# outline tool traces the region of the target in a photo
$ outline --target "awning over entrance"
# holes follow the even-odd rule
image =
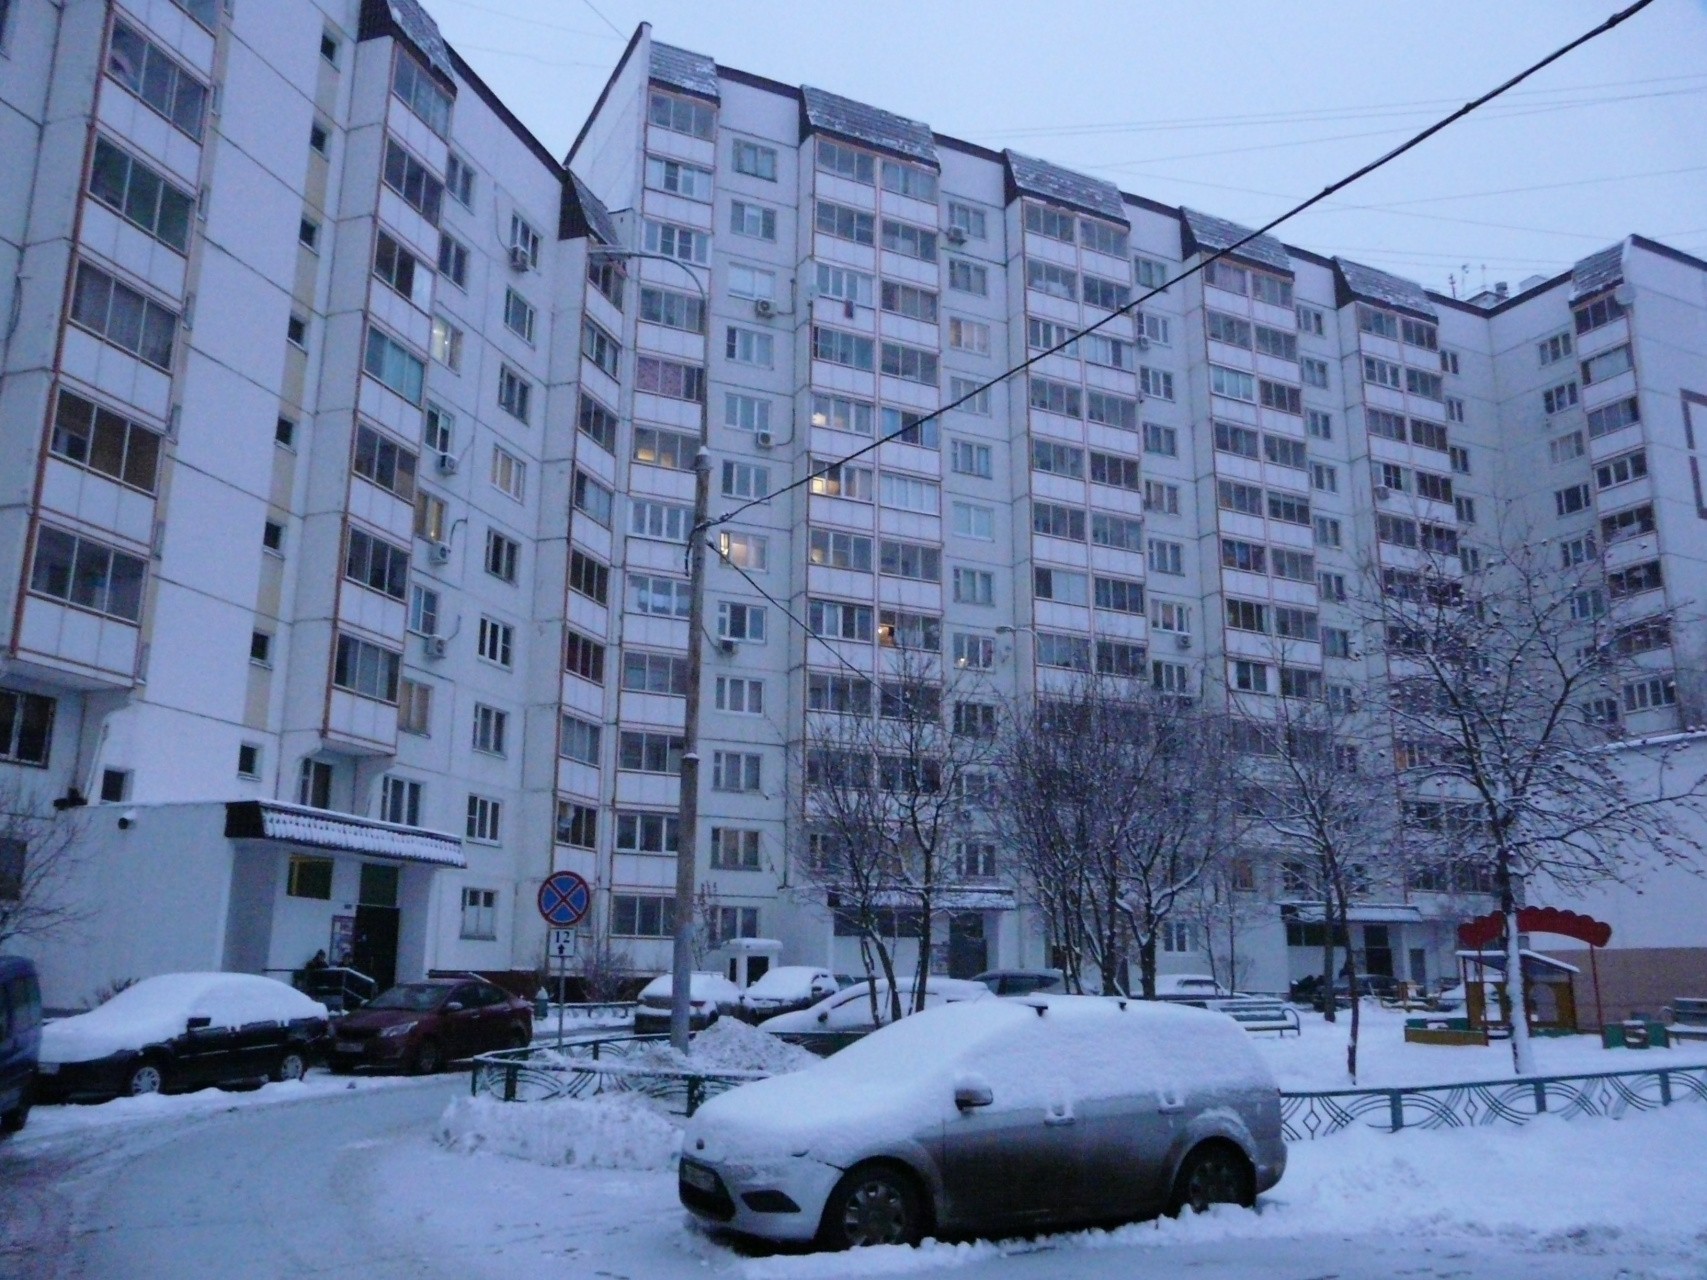
[[[932,900],[933,912],[983,910],[1016,910],[1018,905],[1015,890],[1005,886],[958,885],[941,889],[934,893]],[[915,895],[899,890],[886,890],[872,894],[872,905],[885,909],[905,910],[919,906]],[[828,896],[828,904],[833,910],[840,907],[840,895],[833,891]]]
[[[458,868],[467,867],[459,836],[393,824],[353,815],[333,812],[272,800],[229,801],[226,806],[225,836],[230,839],[266,840],[366,857]]]
[[[1367,904],[1350,906],[1347,913],[1348,923],[1381,924],[1425,923],[1426,918],[1419,907],[1411,904]],[[1282,904],[1283,918],[1301,923],[1321,923],[1324,917],[1322,904]]]

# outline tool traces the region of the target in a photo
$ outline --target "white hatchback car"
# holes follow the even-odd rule
[[[869,1032],[889,1021],[891,986],[887,979],[859,980],[811,1006],[769,1018],[760,1025],[763,1030],[773,1033],[830,1033],[857,1034]],[[928,1010],[945,1004],[990,998],[993,993],[982,982],[933,976],[925,978],[925,1006]],[[902,982],[902,1010],[910,1007],[914,989],[912,982]],[[876,1020],[873,1019],[873,987],[876,995]]]
[[[915,1243],[928,1233],[1006,1233],[1127,1218],[1223,1202],[1248,1205],[1279,1181],[1286,1165],[1278,1088],[1240,1025],[1221,1015],[1184,1006],[1072,996],[965,1001],[909,1016],[812,1067],[731,1090],[702,1106],[687,1127],[679,1170],[679,1199],[699,1219],[740,1233],[780,1241],[816,1241],[822,1247]]]

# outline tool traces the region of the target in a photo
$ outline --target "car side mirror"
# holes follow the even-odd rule
[[[187,1019],[186,1028],[191,1031],[211,1027],[212,1020],[210,1016],[202,1015],[197,1016],[192,1016]]]
[[[954,1097],[956,1106],[961,1112],[993,1105],[993,1092],[986,1081],[973,1077],[959,1079],[956,1083]]]
[[[461,1002],[452,1000],[446,1003],[443,1008],[445,1013],[453,1013],[462,1011],[464,1007]]]

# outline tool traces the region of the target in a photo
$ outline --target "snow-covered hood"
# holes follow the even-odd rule
[[[264,1021],[286,1022],[307,1018],[326,1018],[325,1007],[278,981],[253,975],[216,973],[161,975],[141,981],[90,1012],[46,1023],[42,1030],[40,1061],[60,1064],[92,1061],[166,1041],[185,1033],[190,1017],[207,1016],[213,1026],[235,1026]]]

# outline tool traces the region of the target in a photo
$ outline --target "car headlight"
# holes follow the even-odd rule
[[[378,1033],[382,1037],[396,1037],[405,1035],[412,1031],[419,1023],[415,1021],[394,1024],[383,1029]]]

